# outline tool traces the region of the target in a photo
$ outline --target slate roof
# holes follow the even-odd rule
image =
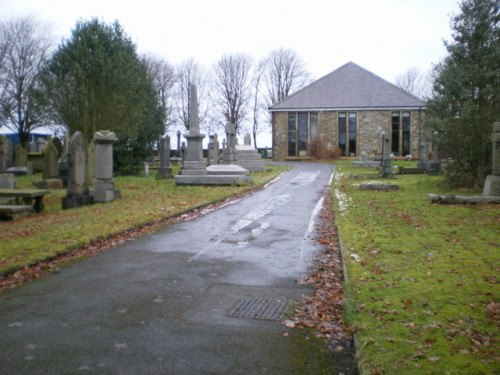
[[[425,107],[425,102],[410,94],[393,84],[370,72],[352,62],[350,62],[337,69],[277,103],[269,108],[270,112],[279,111],[338,110],[363,109],[413,109]]]

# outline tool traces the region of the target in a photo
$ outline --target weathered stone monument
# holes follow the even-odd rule
[[[428,168],[427,148],[425,144],[421,144],[420,147],[420,153],[419,164],[418,162],[417,168],[422,171],[426,171]]]
[[[86,175],[87,173],[87,181],[93,181],[94,176],[95,172],[96,156],[96,148],[95,141],[94,139],[88,143],[87,158]]]
[[[220,164],[219,163],[219,157],[220,159],[219,150],[219,145],[218,138],[217,134],[213,134],[209,136],[210,140],[208,146],[208,165]]]
[[[93,203],[93,197],[89,195],[88,183],[86,178],[87,150],[87,141],[81,132],[76,132],[71,138],[68,148],[68,173],[67,196],[62,199],[62,208],[67,209],[74,208]]]
[[[66,133],[64,137],[64,141],[62,147],[62,151],[61,156],[59,160],[58,165],[59,176],[62,181],[64,189],[65,188],[67,187],[68,175],[69,168],[68,161],[69,136],[70,135]]]
[[[196,87],[193,85],[191,89],[189,125],[189,133],[184,135],[188,142],[184,157],[183,168],[180,175],[175,176],[175,183],[178,185],[238,185],[247,184],[250,180],[249,171],[239,166],[235,165],[226,166],[220,165],[211,165],[207,168],[202,153],[202,140],[204,135],[199,133],[198,112],[198,105],[196,95]],[[235,130],[233,132],[235,137]]]
[[[167,135],[163,137],[160,143],[160,148],[159,152],[160,160],[160,164],[156,178],[157,179],[167,179],[173,177],[172,172],[172,167],[170,159],[170,137]]]
[[[195,85],[191,85],[191,95],[189,99],[189,132],[183,136],[187,139],[187,144],[183,166],[181,173],[183,175],[202,175],[206,174],[206,165],[203,159],[202,139],[206,136],[200,133],[198,113],[198,107],[197,90]]]
[[[121,194],[120,190],[114,189],[113,170],[113,144],[117,139],[116,134],[113,132],[105,130],[94,132],[95,153],[94,176],[94,188],[90,193],[94,202],[108,202],[120,198]]]
[[[7,156],[9,148],[7,143],[8,141],[6,137],[1,135],[0,136],[0,173],[6,171],[7,167]]]
[[[18,145],[15,149],[15,156],[14,165],[17,167],[25,167],[27,164],[27,153],[25,149],[20,145]]]
[[[25,149],[20,145],[15,148],[14,155],[14,166],[7,169],[7,172],[12,173],[15,175],[31,175],[33,172],[30,161],[28,163],[28,155]]]
[[[382,135],[382,157],[380,175],[383,178],[393,178],[392,161],[390,154],[389,140],[390,139],[386,137],[385,132]]]
[[[240,146],[236,146],[236,157],[238,165],[253,172],[260,171],[266,171],[267,167],[264,163],[261,156],[258,152],[258,150],[251,145],[251,138],[248,132],[244,137],[244,145]]]
[[[236,126],[232,123],[228,123],[225,128],[226,136],[226,144],[223,151],[222,164],[237,164],[236,151]]]
[[[52,141],[50,138],[42,151],[43,159],[42,172],[43,180],[32,183],[39,188],[44,189],[59,189],[63,187],[62,181],[59,177],[58,161],[59,157],[57,148]]]
[[[491,140],[492,142],[492,174],[487,176],[483,189],[483,196],[500,196],[500,122],[495,122],[493,125],[493,131]]]

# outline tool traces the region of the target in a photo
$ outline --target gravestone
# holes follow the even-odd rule
[[[175,176],[175,181],[176,185],[240,185],[249,183],[251,179],[249,175],[249,171],[237,165],[226,166],[218,165],[211,165],[207,167],[202,159],[202,146],[201,141],[205,135],[199,133],[198,114],[198,108],[196,94],[196,88],[193,84],[191,89],[192,95],[190,99],[190,117],[189,134],[185,134],[188,143],[182,170],[180,175]]]
[[[251,135],[247,132],[244,136],[244,145],[248,145],[247,146],[251,145]]]
[[[206,136],[200,133],[198,113],[198,103],[196,86],[193,84],[191,87],[191,93],[189,105],[189,132],[183,136],[187,139],[187,145],[181,175],[202,175],[206,174],[206,164],[203,159],[202,139]]]
[[[58,167],[58,151],[50,138],[46,145],[42,151],[44,158],[43,172],[43,177],[45,180],[49,179],[58,178],[59,174]]]
[[[27,153],[25,149],[20,145],[18,145],[15,149],[15,156],[14,165],[17,167],[25,167],[27,164]]]
[[[8,146],[8,141],[6,137],[1,135],[0,136],[0,173],[5,171],[7,168],[7,156],[9,147]]]
[[[385,133],[383,133],[382,138],[382,143],[383,147],[382,148],[383,154],[382,152],[383,157],[381,163],[381,167],[380,176],[383,178],[393,178],[392,161],[390,154],[389,139],[388,137],[387,139]]]
[[[0,189],[11,189],[15,188],[15,181],[14,174],[12,173],[0,173]],[[6,198],[0,197],[0,205],[10,204],[14,202],[15,198]]]
[[[417,166],[418,169],[424,171],[428,169],[427,150],[427,148],[425,144],[422,144],[420,147],[420,155],[419,162]]]
[[[86,172],[87,174],[87,181],[92,181],[94,177],[96,159],[95,142],[94,140],[88,143],[87,162]]]
[[[0,188],[5,189],[11,189],[15,188],[15,181],[14,174],[10,173],[0,173]]]
[[[42,163],[42,173],[43,179],[40,181],[36,181],[32,184],[41,189],[59,189],[63,187],[62,181],[59,177],[58,162],[58,150],[50,138],[42,151],[43,158]]]
[[[492,142],[492,174],[487,176],[483,189],[483,196],[500,196],[500,122],[493,123],[493,131],[491,140]]]
[[[236,126],[232,123],[228,123],[225,129],[227,142],[224,148],[222,160],[222,164],[237,164],[236,151]]]
[[[115,133],[106,130],[94,132],[95,155],[94,184],[94,188],[90,193],[93,198],[94,202],[108,202],[121,197],[121,191],[114,188],[113,171],[113,144],[117,139]]]
[[[63,187],[65,188],[67,187],[68,175],[69,166],[68,163],[68,155],[69,139],[69,135],[67,132],[64,137],[64,141],[62,145],[62,151],[61,156],[59,160],[58,165],[59,176],[62,181]]]
[[[30,162],[28,162],[27,153],[25,149],[20,145],[15,148],[14,157],[14,166],[7,169],[7,172],[12,173],[15,175],[31,175],[33,172],[32,167]]]
[[[220,164],[219,163],[219,145],[218,138],[217,134],[213,134],[209,136],[210,140],[208,146],[208,165]]]
[[[177,149],[180,153],[181,149],[181,133],[179,129],[176,134],[177,136]]]
[[[89,195],[89,193],[86,170],[88,145],[87,141],[81,132],[77,132],[71,137],[68,148],[68,171],[67,196],[62,199],[62,209],[68,209],[75,208],[94,203],[93,202],[93,197]]]
[[[160,143],[160,164],[156,178],[157,179],[167,179],[173,177],[172,172],[172,167],[170,159],[170,137],[167,135],[163,137]]]

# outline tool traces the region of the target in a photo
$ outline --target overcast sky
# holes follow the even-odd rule
[[[48,0],[0,0],[0,16],[1,20],[24,15],[35,15],[41,20],[52,25],[56,42],[69,37],[77,20],[87,20],[94,17],[109,23],[118,20],[131,39],[136,43],[139,53],[153,53],[176,65],[190,56],[207,68],[225,54],[245,52],[257,60],[275,48],[282,47],[294,49],[304,61],[313,78],[318,78],[351,61],[390,81],[394,81],[395,77],[414,66],[425,72],[446,55],[443,39],[450,40],[449,16],[458,11],[458,0],[252,0],[248,1],[228,0]]]
[[[0,20],[31,14],[51,26],[56,44],[69,37],[77,21],[95,17],[108,23],[118,20],[123,28],[136,45],[139,53],[149,53],[163,58],[173,64],[177,64],[188,58],[193,58],[207,69],[224,55],[239,52],[246,53],[257,61],[274,49],[281,47],[293,49],[303,60],[313,79],[320,78],[348,62],[352,61],[389,81],[394,82],[396,77],[414,66],[425,73],[447,54],[442,41],[451,39],[450,16],[459,12],[458,0],[251,0],[247,1],[229,0],[5,0],[0,0]],[[268,136],[265,143],[270,143]]]

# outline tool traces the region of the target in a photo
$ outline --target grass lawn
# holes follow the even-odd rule
[[[14,221],[6,222],[0,221],[0,276],[20,268],[82,246],[98,239],[102,239],[141,225],[184,213],[194,208],[216,202],[252,189],[265,183],[286,170],[284,166],[272,166],[269,171],[252,173],[252,184],[247,186],[176,186],[173,180],[156,180],[154,175],[147,177],[115,177],[115,187],[121,190],[122,198],[109,203],[92,205],[63,211],[61,207],[61,199],[66,195],[66,190],[53,190],[44,199],[45,209],[42,213]],[[41,176],[23,176],[16,178],[16,187],[21,188],[32,188],[32,181]]]
[[[499,341],[500,295],[497,278],[500,268],[500,208],[492,205],[468,206],[431,205],[427,200],[427,193],[454,194],[478,194],[479,192],[448,191],[442,187],[442,176],[402,175],[391,181],[399,184],[400,190],[393,192],[361,191],[356,188],[361,181],[348,178],[350,174],[376,173],[376,171],[351,167],[351,162],[342,161],[337,164],[332,190],[335,203],[334,211],[344,250],[344,259],[347,269],[347,294],[346,317],[355,332],[359,367],[362,374],[488,374],[499,373],[500,348]],[[395,163],[415,167],[415,163]]]

